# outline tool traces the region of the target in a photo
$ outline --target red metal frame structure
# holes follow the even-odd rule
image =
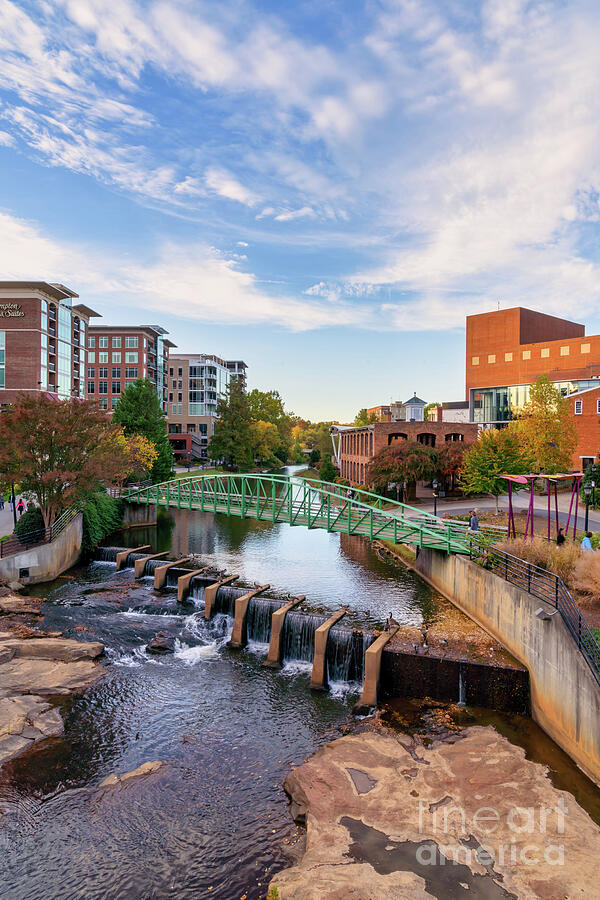
[[[523,475],[501,475],[500,477],[507,481],[508,491],[508,522],[507,535],[509,539],[516,536],[514,517],[514,509],[512,499],[514,484],[525,485],[529,484],[529,501],[524,536],[534,536],[534,485],[536,480],[545,478],[547,487],[547,539],[550,540],[551,534],[551,489],[554,485],[554,498],[556,531],[558,535],[559,523],[557,489],[557,482],[569,479],[573,480],[569,510],[565,529],[568,534],[574,506],[573,535],[573,540],[576,540],[579,494],[583,472],[569,474],[559,473],[552,475],[542,473]]]

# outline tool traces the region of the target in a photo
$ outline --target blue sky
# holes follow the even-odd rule
[[[461,0],[297,0],[289,5],[265,0],[51,0],[0,0],[0,271],[3,277],[64,281],[111,323],[158,322],[166,326],[181,351],[211,352],[247,360],[251,386],[280,389],[290,409],[305,417],[351,419],[358,408],[406,398],[415,391],[427,400],[457,400],[464,395],[464,319],[466,314],[519,304],[584,321],[591,333],[599,330],[600,108],[600,22],[596,0],[489,0],[480,3]]]

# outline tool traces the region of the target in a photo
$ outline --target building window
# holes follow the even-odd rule
[[[95,336],[88,336],[88,348],[94,348],[95,346]]]
[[[95,385],[94,381],[88,381],[87,390],[89,395],[90,394],[94,394],[95,392]]]
[[[113,367],[111,375],[112,379],[120,379],[121,375],[121,371],[119,367]]]
[[[178,401],[181,402],[182,400],[182,393],[178,393]]]
[[[103,398],[98,401],[99,408],[106,410],[108,407],[108,400]]]
[[[115,348],[121,348],[122,344],[121,342],[122,340],[120,336],[116,337],[112,337],[112,347]]]
[[[472,365],[474,366],[478,366],[480,362],[480,358],[477,356],[473,356],[472,359]]]
[[[136,367],[130,368],[131,367],[126,367],[125,372],[125,377],[131,379],[137,379],[138,375],[138,371]]]
[[[173,402],[173,394],[171,391],[169,394],[169,402]]]
[[[176,389],[177,383],[178,382],[174,379],[172,382],[172,385],[173,389]]]
[[[98,384],[98,393],[101,394],[107,394],[108,392],[108,382],[104,381],[100,381]]]
[[[138,346],[138,337],[126,337],[125,340],[125,347],[128,348],[137,348]]]
[[[102,349],[108,349],[109,344],[109,340],[107,336],[100,336],[99,339],[98,343],[98,347]]]
[[[183,373],[183,371],[182,367],[179,367],[178,370],[178,376],[181,377]]]
[[[489,354],[487,358],[488,365],[496,362],[496,355],[494,354]]]
[[[120,381],[113,381],[111,386],[112,388],[112,394],[120,394],[121,392],[121,386]]]
[[[106,367],[100,367],[98,371],[99,378],[102,379],[107,379],[108,377],[108,368]]]
[[[170,367],[169,370],[169,374],[172,378],[174,372],[173,367]]]
[[[108,353],[106,352],[99,352],[98,357],[99,364],[100,363],[108,363]]]
[[[113,398],[111,401],[111,408],[114,410],[118,404],[119,400],[118,398]]]
[[[95,362],[95,351],[88,351],[87,358],[88,356],[88,362],[92,364],[96,363]]]
[[[574,406],[574,411],[575,415],[581,415],[582,413],[582,407],[583,401],[581,400],[576,400]]]
[[[121,363],[121,353],[119,352],[113,352],[112,355],[112,363]]]
[[[597,414],[600,415],[600,399],[598,399],[597,402]]]
[[[549,348],[542,348],[541,351],[541,358],[548,358],[550,354],[550,352]]]
[[[95,378],[95,368],[91,367],[90,369],[88,366],[88,373],[87,371],[88,378],[92,378],[91,379]]]
[[[176,415],[176,404],[172,404],[172,414],[175,415]]]
[[[125,356],[125,362],[128,363],[132,363],[137,364],[138,362],[138,353],[136,352],[131,352],[127,353],[126,351]]]
[[[529,350],[524,350],[522,353],[522,359],[525,360],[529,360],[531,357],[531,351]]]
[[[590,343],[584,343],[582,344],[581,345],[581,353],[584,354],[589,354],[591,350]]]
[[[569,346],[561,346],[560,351],[560,355],[563,356],[568,356],[570,352],[570,350]]]
[[[506,352],[505,355],[505,362],[511,362],[513,359],[513,353],[511,352]]]

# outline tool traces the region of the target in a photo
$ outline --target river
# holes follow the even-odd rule
[[[44,627],[75,637],[105,642],[107,676],[84,695],[64,702],[65,736],[5,765],[0,773],[1,900],[51,900],[55,898],[178,898],[217,897],[221,900],[254,900],[264,896],[271,874],[290,864],[288,853],[297,836],[281,785],[287,773],[325,742],[343,733],[358,685],[334,684],[331,693],[310,694],[306,664],[288,661],[278,673],[262,667],[265,648],[259,644],[239,653],[225,647],[232,621],[221,612],[207,624],[191,603],[178,609],[173,590],[155,592],[149,577],[134,583],[131,567],[119,573],[111,561],[96,561],[71,571],[69,576],[37,590],[46,598]],[[173,514],[173,525],[151,531],[156,550],[170,548],[180,556],[192,552],[249,582],[270,583],[272,597],[306,594],[308,608],[325,612],[347,602],[358,615],[352,623],[375,624],[392,612],[399,621],[418,624],[436,617],[437,594],[413,576],[379,559],[364,539],[180,510]],[[143,781],[115,790],[98,790],[97,784],[110,773],[130,771],[146,760],[166,760],[165,770]],[[145,645],[158,629],[176,639],[174,654],[157,658],[146,653]],[[128,533],[128,546],[146,542],[138,530]],[[112,536],[109,543],[124,543],[124,536]]]

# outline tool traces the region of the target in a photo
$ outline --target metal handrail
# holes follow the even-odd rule
[[[600,645],[579,609],[563,580],[555,573],[494,547],[486,545],[476,537],[470,539],[470,558],[494,573],[553,607],[558,611],[589,666],[596,680],[600,685]]]
[[[57,539],[71,521],[82,511],[78,505],[74,505],[63,512],[51,526],[36,529],[19,536],[10,537],[6,540],[0,542],[0,559],[26,551],[35,546],[50,543]]]

